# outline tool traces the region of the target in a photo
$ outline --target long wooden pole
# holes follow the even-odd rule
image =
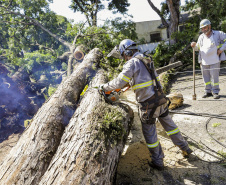
[[[195,50],[193,47],[193,82],[194,82],[193,86],[194,92],[193,96],[193,100],[196,100],[195,85]]]

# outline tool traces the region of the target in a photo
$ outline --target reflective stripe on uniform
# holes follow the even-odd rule
[[[171,131],[166,132],[168,136],[175,134],[179,132],[179,129],[177,128]]]
[[[160,81],[159,76],[156,77],[157,81]]]
[[[127,82],[129,82],[130,79],[132,79],[126,76],[121,74],[119,77],[123,80]]]
[[[221,44],[217,46],[218,49],[222,47],[223,44]]]
[[[153,83],[152,79],[151,81],[150,81],[143,83],[134,85],[132,88],[134,90],[141,88],[147,87],[152,85]]]
[[[205,85],[210,85],[211,83],[212,82],[209,82],[205,83]]]
[[[154,148],[158,146],[159,145],[159,141],[155,142],[157,143],[149,144],[147,144],[147,147],[150,148]]]
[[[224,44],[219,44],[217,47],[218,49],[222,47],[223,45]],[[222,41],[225,42],[226,42],[226,38],[225,40]]]
[[[213,83],[212,86],[216,86],[219,85],[219,81],[218,83]]]

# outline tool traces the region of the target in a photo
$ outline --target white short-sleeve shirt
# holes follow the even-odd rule
[[[202,65],[210,65],[220,62],[219,57],[217,54],[217,47],[213,38],[213,35],[211,35],[211,37],[204,36],[203,42],[203,46],[200,49],[202,60]]]

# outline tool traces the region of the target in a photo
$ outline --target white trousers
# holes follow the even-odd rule
[[[205,92],[209,93],[213,92],[211,93],[219,93],[220,90],[219,85],[219,78],[220,66],[220,62],[218,62],[218,63],[210,65],[202,65],[201,63],[201,69],[203,78],[205,85]]]

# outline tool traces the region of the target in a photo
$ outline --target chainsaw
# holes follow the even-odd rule
[[[129,85],[128,87],[126,87],[122,89],[116,89],[112,91],[108,91],[104,92],[104,91],[101,92],[99,91],[100,94],[103,95],[106,102],[112,104],[118,101],[120,97],[120,94],[123,92],[127,91],[130,87]]]

